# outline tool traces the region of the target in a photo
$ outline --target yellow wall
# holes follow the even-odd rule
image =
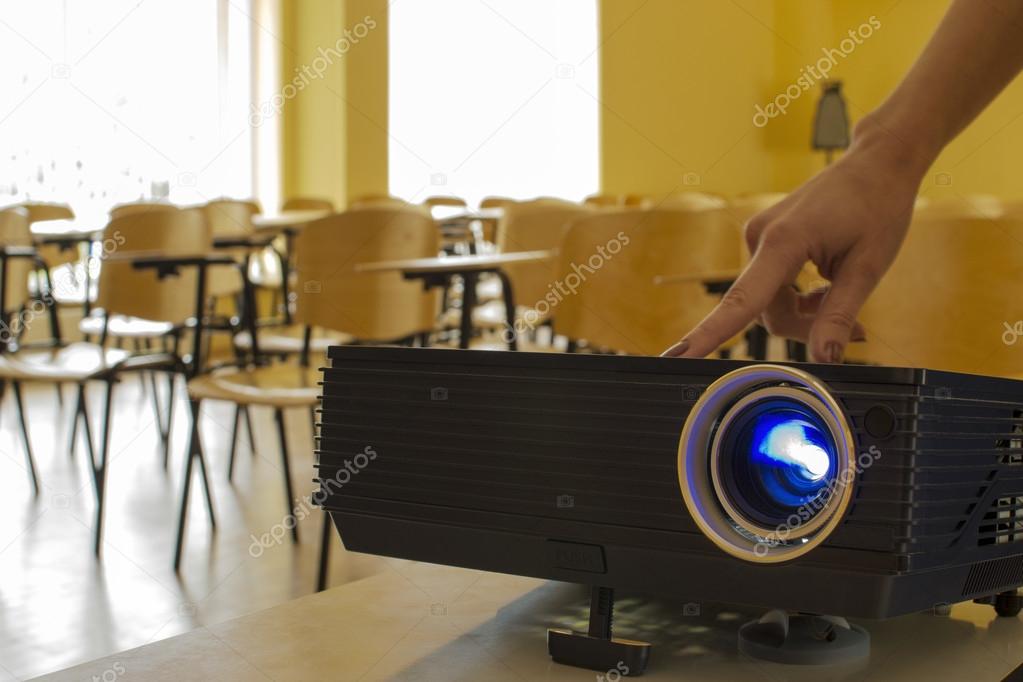
[[[762,130],[752,127],[753,104],[772,80],[775,37],[758,22],[773,22],[773,0],[742,0],[739,7],[730,2],[699,0],[606,0],[601,3],[601,100],[602,190],[608,193],[635,193],[659,195],[690,189],[730,194],[771,184],[772,166]]]
[[[283,86],[292,81],[299,92],[284,105],[283,166],[284,197],[319,196],[331,198],[339,208],[345,206],[348,200],[361,194],[387,191],[387,0],[284,0],[282,24]]]
[[[731,194],[791,190],[824,165],[823,155],[810,150],[810,131],[819,89],[816,85],[793,102],[787,113],[759,128],[753,125],[754,106],[766,104],[798,78],[804,65],[815,63],[824,48],[836,48],[849,31],[875,15],[882,26],[837,65],[831,75],[843,80],[853,122],[880,103],[909,67],[942,16],[946,3],[933,0],[762,0],[600,0],[602,191],[659,195],[688,189]],[[285,105],[284,195],[326,195],[343,207],[349,197],[387,191],[387,0],[283,0],[284,84],[296,75],[295,68],[313,63],[319,47],[328,47],[368,15],[377,25],[337,63]],[[1023,156],[1023,123],[1013,120],[1023,108],[1023,81],[1015,84],[943,154],[923,185],[924,193],[933,196],[987,192],[1010,198],[1023,198],[1023,183],[1016,181],[1016,160]],[[934,182],[938,173],[949,174],[951,185]]]

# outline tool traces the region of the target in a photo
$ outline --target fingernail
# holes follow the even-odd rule
[[[662,353],[662,357],[676,357],[684,354],[688,349],[690,345],[688,339],[683,339]]]

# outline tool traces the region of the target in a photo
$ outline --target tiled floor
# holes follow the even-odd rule
[[[61,410],[51,386],[29,387],[26,396],[31,435],[42,485],[39,498],[32,498],[12,401],[7,397],[0,412],[0,680],[24,679],[275,605],[314,591],[321,517],[318,511],[300,523],[301,545],[293,546],[289,539],[262,552],[250,552],[251,534],[261,535],[283,520],[286,512],[277,440],[271,413],[255,408],[256,450],[254,457],[243,437],[232,485],[225,479],[232,410],[227,404],[204,405],[203,436],[211,466],[219,528],[211,540],[203,504],[192,504],[185,560],[179,577],[171,569],[173,542],[187,428],[186,405],[179,387],[170,471],[164,472],[158,450],[153,408],[138,379],[129,376],[117,389],[102,561],[97,561],[92,554],[93,492],[83,449],[71,460],[66,449],[72,399],[69,387]],[[313,457],[308,412],[300,411],[287,415],[296,494],[306,497],[312,490]],[[348,554],[338,547],[333,553],[332,585],[382,571],[381,561],[369,556]],[[100,415],[101,387],[94,388],[93,420]]]

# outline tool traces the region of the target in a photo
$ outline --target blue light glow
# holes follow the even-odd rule
[[[787,507],[795,507],[813,500],[827,488],[836,467],[833,454],[834,449],[821,426],[804,416],[795,413],[790,409],[764,412],[754,420],[752,435],[746,455],[749,459],[752,473],[759,477],[763,490],[774,502]]]

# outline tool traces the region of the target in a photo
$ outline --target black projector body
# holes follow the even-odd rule
[[[324,376],[319,468],[320,498],[349,550],[435,563],[689,599],[855,617],[884,618],[999,593],[1023,584],[1023,382],[917,369],[608,356],[334,346]],[[789,529],[768,533],[755,530],[785,516],[771,505],[809,482],[848,473],[841,484],[805,495]],[[376,457],[355,462],[352,458],[371,449]]]

